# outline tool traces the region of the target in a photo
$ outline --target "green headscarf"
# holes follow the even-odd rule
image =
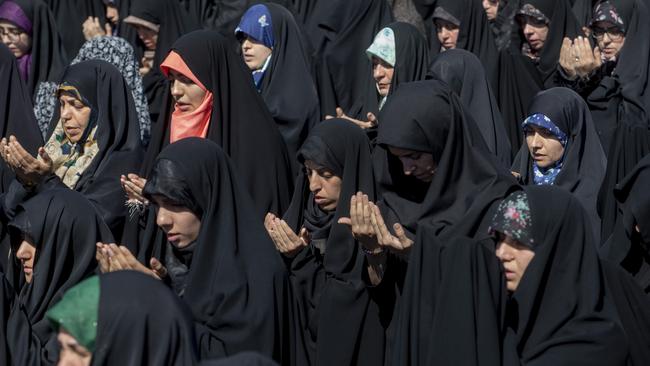
[[[98,316],[98,311],[100,296],[100,285],[98,276],[93,276],[81,282],[67,291],[60,302],[51,308],[46,314],[56,332],[62,328],[70,334],[82,345],[91,352],[95,352],[95,343],[97,334]]]

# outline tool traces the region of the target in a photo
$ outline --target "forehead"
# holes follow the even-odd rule
[[[70,93],[68,92],[61,92],[59,95],[59,100],[67,102],[73,102],[77,101],[82,102],[79,99]]]
[[[398,156],[398,157],[411,155],[412,154],[419,154],[420,152],[413,150],[399,148],[397,147],[389,146],[389,149],[392,154]]]
[[[593,24],[592,28],[597,28],[606,29],[613,28],[617,28],[619,27],[615,24],[609,21],[598,21]]]
[[[459,28],[455,24],[448,21],[440,18],[436,18],[435,20],[434,18],[434,22],[438,27],[453,28]]]
[[[4,19],[0,19],[0,28],[7,29],[7,30],[20,29],[20,28],[16,26],[16,25],[9,21]]]

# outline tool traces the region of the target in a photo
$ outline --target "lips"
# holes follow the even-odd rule
[[[183,112],[188,112],[191,107],[191,105],[186,103],[176,102],[175,107],[175,109],[179,110]]]
[[[169,233],[171,234],[167,234],[167,240],[170,242],[175,242],[179,240],[180,239],[180,235],[176,233]]]

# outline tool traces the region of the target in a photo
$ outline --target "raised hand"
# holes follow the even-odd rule
[[[341,118],[349,121],[355,124],[363,129],[371,128],[377,126],[378,122],[376,116],[372,113],[367,113],[368,121],[363,121],[352,118],[346,115],[341,107],[336,107],[336,116],[326,115],[325,119]]]
[[[272,213],[267,213],[264,222],[265,227],[275,245],[277,250],[285,256],[291,258],[298,254],[301,250],[309,244],[310,238],[309,232],[303,227],[298,235],[293,231],[285,221],[280,219]]]
[[[376,252],[381,250],[375,229],[372,223],[372,203],[369,201],[368,196],[358,191],[350,200],[350,217],[343,217],[339,218],[338,223],[347,225],[351,227],[352,233],[355,239],[359,241],[362,246],[369,251]]]
[[[53,162],[43,147],[39,148],[38,152],[40,159],[35,158],[28,153],[13,135],[8,140],[4,137],[0,143],[0,148],[2,151],[2,157],[15,173],[17,177],[22,183],[31,184],[37,184],[41,182],[44,177],[53,172]]]
[[[143,194],[143,190],[147,180],[141,177],[136,174],[130,174],[126,175],[121,175],[120,178],[121,185],[127,196],[129,201],[133,200],[138,201],[145,204],[148,204],[148,200],[144,198]]]
[[[90,40],[96,37],[108,35],[112,35],[112,29],[109,23],[107,22],[104,27],[101,26],[98,17],[88,17],[82,25],[82,31],[86,40]]]
[[[580,36],[574,40],[573,44],[575,56],[575,72],[580,77],[584,77],[588,75],[593,71],[601,67],[602,63],[601,54],[600,50],[597,46],[592,49],[588,39]]]
[[[372,205],[372,210],[371,219],[374,230],[376,232],[378,243],[383,247],[387,247],[395,251],[402,252],[408,252],[412,246],[414,242],[406,236],[406,232],[400,223],[395,223],[393,227],[395,235],[391,234],[382,217],[379,207],[373,204]]]
[[[576,64],[576,56],[574,52],[573,46],[573,42],[568,38],[564,37],[561,48],[559,62],[560,65],[568,77],[572,79],[577,75],[575,68]]]
[[[142,272],[157,279],[161,279],[167,275],[167,270],[157,259],[152,258],[150,262],[151,268],[149,268],[139,262],[126,246],[119,246],[114,243],[105,243],[97,242],[96,259],[98,260],[100,271],[104,273],[122,270],[133,270]]]

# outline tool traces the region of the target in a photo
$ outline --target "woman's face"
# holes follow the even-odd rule
[[[431,182],[433,178],[437,165],[433,158],[433,154],[399,148],[390,146],[389,150],[392,154],[399,158],[403,166],[404,175],[413,176],[419,180],[425,182]]]
[[[444,50],[454,49],[456,46],[460,30],[459,27],[452,23],[442,19],[435,19],[435,23],[437,31],[437,36],[440,43]]]
[[[107,3],[109,4],[106,4],[106,19],[113,25],[117,25],[119,21],[119,11],[115,4],[111,3]]]
[[[4,20],[0,20],[0,40],[6,45],[16,58],[19,58],[31,52],[32,39],[23,29],[8,21]]]
[[[373,78],[375,79],[380,96],[384,97],[384,96],[388,95],[392,81],[394,73],[394,68],[384,61],[374,56],[372,57],[373,71]]]
[[[552,166],[561,159],[564,153],[564,148],[558,139],[547,129],[533,125],[527,125],[525,132],[526,142],[531,156],[539,168],[547,168]]]
[[[158,32],[155,31],[149,28],[145,27],[141,25],[134,25],[138,36],[144,44],[147,50],[155,51],[156,47],[158,38]]]
[[[591,29],[597,41],[599,49],[601,50],[602,54],[606,60],[610,60],[615,59],[623,47],[625,42],[625,34],[616,27],[613,23],[605,21],[601,21],[595,23]]]
[[[496,19],[498,11],[499,4],[499,0],[482,0],[482,5],[485,10],[487,18],[491,21]]]
[[[170,69],[169,71],[170,89],[171,94],[175,101],[175,109],[184,113],[189,113],[195,111],[202,103],[206,95],[206,91],[196,84],[190,79],[178,72]]]
[[[547,38],[549,27],[545,23],[538,20],[530,16],[526,16],[521,24],[522,30],[527,42],[533,51],[539,52],[543,47]]]
[[[198,237],[201,225],[200,218],[193,213],[190,209],[173,201],[162,195],[154,195],[153,199],[156,205],[158,206],[156,220],[157,225],[166,233],[169,242],[178,248],[183,248],[195,241]]]
[[[26,282],[31,283],[33,277],[34,263],[35,265],[36,247],[29,237],[24,237],[17,250],[15,254],[17,259],[21,262]]]
[[[57,337],[61,348],[58,361],[57,366],[89,366],[91,362],[92,353],[83,346],[77,342],[75,338],[63,329],[60,329]]]
[[[81,138],[85,130],[88,125],[91,113],[91,108],[85,105],[81,100],[70,94],[64,92],[59,95],[60,109],[60,116],[66,137],[73,143],[77,143]]]
[[[241,43],[241,48],[244,61],[249,68],[249,69],[253,71],[261,69],[266,61],[273,51],[265,45],[250,37],[246,37]]]
[[[513,292],[516,290],[528,266],[535,255],[535,253],[529,248],[510,236],[498,233],[496,251],[496,255],[497,257],[503,265],[506,281],[508,291]]]
[[[306,160],[304,164],[309,183],[309,190],[313,193],[315,202],[323,211],[334,211],[337,207],[339,201],[342,181],[340,177],[336,176],[332,171],[326,168],[319,166],[311,160]]]

